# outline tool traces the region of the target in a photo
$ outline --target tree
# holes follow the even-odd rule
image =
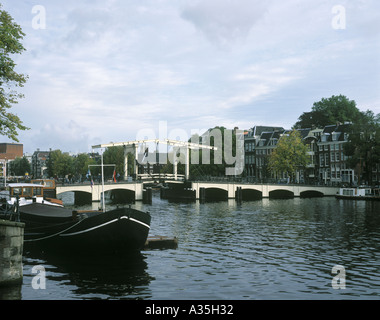
[[[48,164],[47,164],[49,176],[54,177],[64,177],[67,175],[72,175],[74,172],[73,163],[73,159],[70,155],[66,153],[62,153],[62,151],[60,150],[55,150],[50,152]]]
[[[309,157],[307,154],[307,147],[302,141],[300,134],[297,130],[294,130],[288,134],[284,135],[280,138],[276,147],[270,156],[268,167],[274,173],[278,173],[285,172],[290,179],[293,179],[297,169],[305,167],[309,161]]]
[[[12,175],[19,176],[23,176],[27,173],[30,173],[31,171],[31,167],[29,162],[27,158],[25,156],[23,157],[16,157],[16,159],[11,162],[10,162],[9,166],[10,172]]]
[[[360,110],[356,106],[356,102],[353,100],[349,100],[346,96],[341,95],[337,96],[333,96],[329,98],[323,98],[319,101],[314,103],[311,112],[304,112],[298,119],[298,120],[294,126],[295,129],[317,127],[322,128],[328,125],[337,124],[335,123],[339,122],[343,123],[347,121],[352,122],[356,122],[361,116]]]
[[[97,162],[93,159],[89,159],[91,158],[85,153],[84,153],[77,155],[73,160],[73,162],[74,174],[80,176],[84,176],[87,174],[89,167],[89,165],[95,165],[96,163]],[[92,172],[92,171],[93,170],[89,171]]]
[[[216,177],[221,176],[225,176],[226,172],[226,168],[235,166],[231,162],[236,155],[236,130],[227,129],[224,127],[217,126],[209,129],[203,136],[203,141],[201,141],[201,137],[194,137],[188,141],[216,147],[218,150],[211,150],[201,149],[196,151],[192,150],[190,152],[190,161],[194,158],[198,158],[198,164],[191,163],[190,168],[190,176],[193,178],[205,176],[212,176]],[[230,146],[226,142],[226,137],[231,137]],[[194,152],[196,156],[192,156]]]
[[[348,156],[347,163],[349,167],[353,168],[357,167],[360,180],[362,174],[364,179],[371,185],[376,182],[372,180],[372,170],[375,166],[375,165],[380,163],[380,114],[375,115],[372,111],[368,110],[366,112],[362,112],[356,123],[352,124],[348,132],[348,141],[344,146],[345,155]]]
[[[18,142],[18,134],[17,130],[27,130],[28,128],[22,124],[22,122],[18,116],[8,111],[13,104],[17,104],[19,99],[23,98],[23,94],[17,93],[14,89],[18,87],[23,87],[27,79],[28,76],[15,72],[16,63],[12,60],[11,55],[16,54],[21,54],[25,49],[20,41],[25,35],[22,31],[21,27],[14,22],[12,17],[5,11],[2,8],[0,3],[0,134],[4,135],[13,140]]]
[[[115,147],[110,147],[106,149],[103,155],[103,158],[104,164],[113,164],[117,166],[115,168],[105,167],[104,168],[104,172],[105,176],[112,176],[114,169],[122,176],[124,175],[124,147],[122,146],[119,146]],[[132,161],[132,155],[128,157],[128,165],[130,162],[133,166],[134,157]]]

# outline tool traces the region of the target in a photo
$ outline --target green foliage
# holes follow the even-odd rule
[[[27,80],[27,76],[16,72],[15,69],[16,65],[10,56],[13,54],[21,54],[25,49],[20,41],[25,35],[22,31],[20,26],[13,22],[13,18],[5,11],[1,9],[1,3],[0,5],[0,134],[6,136],[14,141],[18,141],[18,134],[17,130],[27,130],[28,128],[22,124],[22,122],[18,116],[8,111],[13,104],[17,104],[19,99],[23,98],[23,94],[18,93],[13,89],[16,87],[23,87]]]
[[[342,95],[337,96],[333,96],[329,98],[323,98],[319,101],[314,103],[311,112],[304,112],[298,119],[294,127],[298,129],[301,128],[308,128],[317,127],[322,128],[328,125],[331,125],[340,122],[342,123],[346,121],[355,122],[361,117],[361,113],[356,106],[356,102],[354,100],[350,100],[346,97]]]
[[[348,141],[344,146],[345,155],[349,157],[347,161],[347,165],[352,168],[358,167],[359,175],[363,175],[364,179],[370,184],[374,183],[371,172],[375,165],[380,163],[380,114],[375,115],[373,112],[369,110],[361,113],[361,117],[350,128],[348,137]]]
[[[283,135],[279,140],[277,146],[272,153],[269,160],[268,166],[269,170],[274,173],[278,173],[282,172],[286,173],[290,178],[294,177],[297,168],[301,168],[306,166],[309,162],[309,158],[307,154],[307,147],[302,141],[300,134],[297,130],[294,130],[287,135]]]
[[[204,149],[196,150],[190,150],[190,167],[189,169],[191,178],[210,176],[216,177],[225,176],[226,168],[233,165],[227,163],[226,154],[230,157],[236,157],[236,134],[235,130],[227,129],[224,127],[217,126],[208,130],[209,138],[204,141],[200,141],[200,138],[196,139],[196,137],[188,141],[217,147],[217,150],[208,150]],[[227,148],[225,137],[231,134],[232,136],[232,145]],[[197,159],[198,164],[194,163],[194,159]],[[180,166],[177,171],[180,172],[181,168]],[[232,150],[226,150],[230,148]]]
[[[27,173],[31,174],[30,173],[31,171],[31,167],[29,162],[27,158],[25,157],[17,157],[16,159],[11,162],[10,162],[9,166],[10,174],[12,175],[19,176],[23,176]]]
[[[66,153],[62,153],[62,151],[60,150],[55,150],[50,152],[48,164],[48,172],[49,176],[54,177],[63,177],[67,175],[71,175],[74,173],[73,166],[73,159],[70,155]]]
[[[103,155],[103,160],[104,164],[112,164],[116,165],[116,172],[120,174],[122,177],[124,174],[124,147],[122,146],[119,146],[115,147],[110,147],[106,149]],[[109,176],[110,175],[112,176],[114,168],[110,167],[104,167],[104,172],[105,176]],[[134,160],[133,155],[129,154],[128,155],[128,166],[132,166]]]
[[[86,175],[88,171],[89,165],[93,165],[97,163],[96,162],[94,159],[90,159],[88,155],[86,154],[78,154],[73,160],[73,168],[74,166],[73,172],[77,175],[82,175],[82,176]],[[91,168],[91,172],[93,171]]]

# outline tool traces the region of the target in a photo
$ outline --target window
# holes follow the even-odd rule
[[[34,190],[33,189],[34,192],[34,196],[42,196],[42,188],[33,188]]]
[[[24,187],[23,190],[23,196],[28,197],[28,196],[32,196],[32,188],[28,187]]]
[[[324,160],[325,158],[324,159],[324,154],[320,154],[320,166],[323,167],[325,162]]]
[[[340,166],[338,165],[336,165],[336,178],[339,179],[340,179],[340,175],[341,177],[340,172]]]
[[[21,187],[15,187],[14,189],[13,187],[12,194],[13,195],[20,195],[22,194],[22,190]]]
[[[353,196],[353,189],[343,189],[343,195],[349,196]]]

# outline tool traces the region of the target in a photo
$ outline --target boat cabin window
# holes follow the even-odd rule
[[[33,195],[36,196],[42,196],[42,188],[35,187],[34,189],[33,187],[33,192],[34,190]]]
[[[43,196],[43,188],[41,187],[23,187],[19,186],[21,187],[15,187],[11,188],[11,195],[15,196],[17,195],[21,197],[28,197],[39,196]]]
[[[32,195],[32,188],[28,187],[23,187],[22,190],[23,188],[22,192],[23,196],[28,197],[28,196],[31,197]]]
[[[353,196],[354,194],[353,189],[343,189],[343,195],[349,196]]]
[[[14,187],[16,188],[12,188],[12,195],[21,195],[22,193],[22,188],[20,187]]]

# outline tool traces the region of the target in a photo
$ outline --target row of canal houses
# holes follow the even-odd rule
[[[301,137],[308,148],[308,154],[310,157],[310,164],[305,168],[300,168],[296,174],[296,181],[300,183],[324,184],[335,185],[342,183],[358,183],[358,172],[353,168],[349,168],[346,163],[347,158],[344,154],[343,147],[348,140],[348,130],[350,123],[339,124],[339,123],[335,125],[330,125],[323,128],[309,129],[299,129]],[[284,175],[275,177],[268,169],[269,157],[274,150],[281,136],[290,132],[281,127],[256,126],[245,132],[244,142],[245,154],[245,173],[248,179],[253,181],[264,182],[273,181],[286,183],[287,179]],[[380,181],[380,169],[378,165],[372,172],[372,181]]]

